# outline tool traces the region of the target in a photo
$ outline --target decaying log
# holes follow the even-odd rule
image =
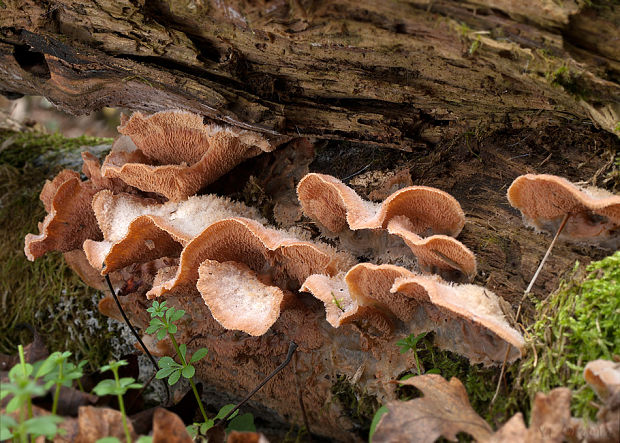
[[[109,105],[152,111],[177,107],[187,109],[221,121],[274,134],[311,136],[369,142],[407,149],[435,142],[443,135],[462,132],[464,127],[519,127],[588,119],[613,132],[620,114],[620,46],[617,41],[620,6],[612,2],[587,6],[585,1],[495,0],[411,0],[402,2],[285,0],[249,2],[243,0],[145,1],[118,2],[109,0],[4,0],[0,23],[0,91],[11,97],[27,94],[42,94],[62,109],[78,115]]]

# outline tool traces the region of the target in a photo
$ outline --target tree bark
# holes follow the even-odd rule
[[[109,0],[5,0],[0,20],[0,88],[6,95],[41,94],[62,109],[79,115],[108,105],[153,111],[169,108],[184,108],[217,120],[274,134],[311,136],[376,143],[408,150],[432,144],[467,127],[520,127],[589,119],[612,132],[620,118],[620,45],[618,41],[619,6],[611,2],[588,7],[581,1],[499,0],[419,0],[378,2],[373,0],[295,1],[194,0],[190,1],[134,0],[126,3]]]

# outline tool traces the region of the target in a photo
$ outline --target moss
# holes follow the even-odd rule
[[[579,98],[585,98],[589,95],[588,91],[584,85],[580,75],[570,70],[566,65],[562,65],[554,71],[547,73],[547,79],[552,85],[561,86],[570,94]]]
[[[43,182],[54,175],[60,168],[48,162],[41,164],[41,157],[62,159],[63,155],[78,150],[79,146],[103,143],[110,140],[87,137],[68,140],[57,134],[16,133],[4,131],[0,133],[0,145],[6,148],[0,152],[0,261],[0,304],[3,314],[0,318],[0,353],[14,353],[18,343],[28,343],[31,339],[27,330],[19,326],[24,323],[32,325],[42,334],[49,350],[70,350],[80,358],[88,358],[93,369],[110,358],[110,340],[113,334],[109,331],[107,319],[98,313],[96,306],[96,292],[85,285],[67,266],[59,253],[47,254],[34,262],[29,262],[23,252],[25,234],[38,231],[36,223],[43,219],[45,212],[38,198]]]
[[[331,392],[333,397],[342,407],[344,412],[351,420],[356,428],[352,430],[357,433],[361,438],[366,439],[369,432],[372,419],[379,406],[379,404],[375,397],[363,392],[351,383],[349,379],[343,375],[337,375],[336,382],[332,385]]]
[[[531,401],[536,392],[547,392],[556,387],[565,386],[573,390],[573,397],[571,407],[574,417],[594,418],[596,410],[592,403],[595,398],[593,391],[587,386],[583,378],[583,371],[587,362],[598,359],[611,359],[615,355],[620,355],[620,251],[602,260],[592,263],[583,270],[577,262],[572,280],[562,284],[559,289],[545,300],[537,304],[537,321],[528,329],[532,347],[536,352],[531,352],[526,360],[522,363],[519,378],[520,384]]]

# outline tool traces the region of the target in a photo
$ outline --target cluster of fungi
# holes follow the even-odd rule
[[[467,357],[473,363],[500,365],[507,354],[510,362],[524,355],[524,338],[508,321],[498,296],[483,287],[459,282],[470,281],[476,273],[475,255],[456,238],[465,224],[465,215],[455,198],[438,189],[414,185],[396,191],[380,204],[363,200],[353,189],[332,176],[309,172],[296,186],[301,211],[322,229],[323,235],[344,239],[335,247],[294,227],[287,230],[271,227],[256,209],[223,197],[195,194],[246,159],[274,149],[274,145],[258,133],[203,124],[202,117],[183,111],[164,111],[148,117],[138,113],[122,120],[118,138],[101,166],[93,154],[83,153],[85,182],[77,172],[65,170],[46,183],[40,195],[48,215],[39,226],[40,234],[26,236],[25,253],[31,261],[52,250],[64,252],[68,262],[89,284],[100,288],[102,275],[115,276],[117,282],[138,278],[149,285],[142,289],[142,310],[146,300],[183,294],[183,300],[204,302],[220,331],[240,331],[253,338],[265,335],[307,293],[325,304],[324,326],[315,326],[317,315],[299,319],[296,327],[281,325],[278,333],[321,336],[321,345],[301,344],[300,350],[309,352],[339,339],[336,328],[358,336],[361,351],[374,350],[374,378],[389,380],[412,363],[393,353],[377,350],[409,334],[434,331],[434,344]],[[507,194],[512,205],[520,209],[528,223],[540,229],[553,230],[568,212],[571,216],[563,235],[582,240],[591,239],[616,245],[620,220],[620,197],[585,191],[558,177],[527,174],[514,181]],[[355,248],[362,243],[399,244],[402,252],[416,258],[414,271],[391,263],[385,257],[376,263],[356,263]],[[104,300],[99,309],[111,314],[112,310]],[[160,355],[171,351],[160,345]],[[191,317],[196,309],[185,307]]]

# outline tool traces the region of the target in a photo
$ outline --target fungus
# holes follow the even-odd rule
[[[324,276],[310,276],[302,287],[324,302],[330,324],[335,327],[348,323],[350,317],[355,320],[365,313],[359,311],[361,307],[385,313],[389,313],[404,323],[415,335],[431,330],[435,332],[435,345],[456,352],[469,358],[472,363],[494,364],[503,362],[506,343],[510,346],[510,361],[522,355],[524,344],[523,337],[506,322],[497,296],[484,288],[473,285],[450,285],[435,277],[417,275],[399,266],[362,263],[351,268],[346,275],[329,279]],[[340,313],[336,312],[334,297],[341,297],[344,310]]]
[[[556,232],[564,217],[570,215],[562,233],[565,238],[581,241],[595,241],[606,247],[617,248],[620,243],[620,197],[598,188],[580,188],[563,178],[551,175],[540,175],[528,174],[516,178],[508,190],[508,199],[511,205],[520,210],[526,223],[540,230],[551,232]]]
[[[102,274],[106,274],[136,262],[144,262],[166,256],[178,256],[185,245],[209,225],[218,220],[239,215],[261,219],[257,211],[242,204],[233,202],[228,199],[212,195],[194,196],[183,202],[169,202],[161,204],[152,200],[126,194],[114,195],[111,191],[105,190],[96,194],[91,202],[97,222],[103,233],[103,241],[85,240],[83,247],[91,265],[97,269],[103,269]]]
[[[264,152],[268,152],[275,149],[265,138],[255,132],[228,127],[224,128],[214,125],[204,125],[201,116],[183,111],[176,110],[159,112],[148,117],[136,111],[130,118],[123,118],[118,130],[123,135],[114,144],[110,153],[105,159],[102,170],[105,177],[112,178],[119,178],[126,183],[143,191],[158,193],[173,201],[180,201],[194,194],[204,186],[211,183],[244,160]]]
[[[221,263],[213,260],[206,260],[199,266],[199,276],[197,287],[214,318],[226,329],[240,330],[255,336],[263,335],[273,325],[280,315],[280,307],[285,293],[279,288],[262,282],[259,276],[246,265],[242,263],[229,261]]]
[[[318,221],[332,232],[338,233],[348,227],[352,230],[369,229],[373,230],[386,229],[391,234],[401,237],[417,257],[420,266],[423,270],[432,272],[437,268],[443,270],[457,270],[470,277],[476,273],[475,257],[472,252],[461,243],[450,236],[458,236],[464,225],[464,214],[458,202],[450,195],[437,189],[423,186],[413,186],[402,189],[392,194],[381,204],[365,201],[350,188],[336,178],[322,174],[312,173],[305,176],[300,182],[297,188],[298,196],[305,214]],[[420,235],[431,235],[424,239]]]
[[[43,221],[38,225],[40,234],[26,234],[24,252],[31,262],[52,250],[66,252],[80,248],[85,239],[101,239],[101,234],[91,207],[92,196],[98,191],[88,182],[82,182],[77,171],[63,170],[51,181],[47,180],[39,196],[48,214]]]
[[[311,274],[320,273],[333,275],[353,261],[348,255],[338,253],[330,247],[300,240],[284,232],[265,227],[258,221],[241,217],[220,220],[210,225],[188,243],[181,253],[179,266],[173,278],[165,281],[161,278],[146,295],[150,298],[157,297],[178,288],[195,285],[198,278],[198,267],[206,260],[216,260],[220,262],[232,261],[245,264],[251,269],[270,276],[276,285],[284,289],[296,289]]]
[[[620,363],[612,361],[599,359],[589,362],[584,369],[584,379],[593,389],[601,400],[607,400],[610,396],[616,392],[620,392]]]

